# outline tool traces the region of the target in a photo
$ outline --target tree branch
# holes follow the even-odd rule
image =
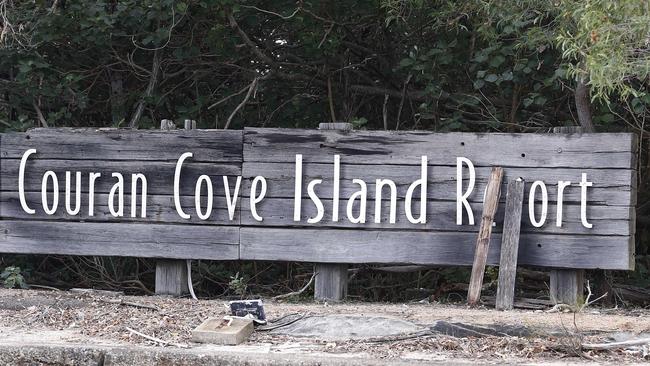
[[[248,36],[239,26],[232,13],[228,12],[227,15],[230,25],[234,29],[235,29],[244,42],[248,45],[256,56],[262,60],[272,66],[275,63],[270,57],[263,53],[260,49]]]
[[[144,94],[138,104],[129,124],[129,128],[137,128],[141,117],[145,107],[146,98],[151,97],[155,88],[157,81],[160,68],[161,58],[161,49],[155,49],[153,57],[152,68],[150,77],[149,82]]]
[[[230,115],[224,127],[224,129],[228,129],[232,120],[237,113],[247,102],[255,89],[256,89],[259,78],[255,78],[251,83],[249,87],[248,91],[246,95],[242,101],[235,109]]]
[[[47,123],[41,110],[35,100],[33,100],[33,106],[36,112],[38,118],[40,122],[42,127],[47,128],[49,127],[48,123]]]

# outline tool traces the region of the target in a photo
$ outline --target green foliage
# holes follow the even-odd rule
[[[643,103],[616,113],[637,117],[648,106],[643,96],[648,67],[646,43],[649,26],[647,4],[631,0],[620,2],[600,0],[560,2],[524,0],[496,2],[479,1],[367,0],[323,4],[286,1],[251,1],[242,3],[223,0],[154,1],[150,0],[98,1],[67,0],[52,8],[49,2],[9,2],[2,13],[8,24],[0,40],[0,130],[23,130],[46,123],[50,126],[127,126],[141,100],[145,108],[139,122],[140,128],[156,128],[160,119],[196,119],[200,127],[221,127],[240,103],[254,78],[261,78],[250,98],[233,118],[231,129],[245,126],[312,127],[331,119],[330,98],[337,121],[362,122],[364,129],[384,128],[384,109],[389,128],[447,131],[529,131],[575,123],[571,107],[565,103],[573,91],[568,87],[576,77],[588,77],[596,97],[606,104],[612,98],[633,96]],[[155,54],[160,56],[159,72],[152,82]],[[597,114],[596,122],[618,127]]]
[[[5,268],[3,272],[0,275],[0,277],[3,281],[3,286],[6,288],[13,288],[17,287],[25,289],[28,287],[24,278],[21,272],[21,267],[10,266]]]
[[[562,2],[562,12],[559,18],[558,41],[563,51],[563,57],[574,62],[569,64],[569,76],[588,80],[591,86],[593,98],[606,100],[613,95],[625,99],[631,95],[635,97],[643,96],[646,92],[646,85],[637,83],[647,79],[650,74],[650,54],[648,48],[648,41],[650,34],[650,6],[647,2],[635,0],[589,0]]]
[[[231,280],[228,284],[229,289],[242,298],[246,296],[247,292],[248,284],[247,286],[248,281],[244,275],[240,276],[238,271],[235,275],[230,277]]]

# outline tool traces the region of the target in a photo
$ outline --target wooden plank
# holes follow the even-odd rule
[[[177,212],[171,195],[147,195],[147,209],[145,218],[140,217],[141,209],[140,196],[137,200],[136,217],[131,217],[131,194],[124,194],[124,217],[115,217],[110,213],[108,203],[108,193],[96,194],[94,198],[94,216],[88,216],[88,194],[84,193],[81,197],[81,209],[77,215],[71,215],[66,212],[63,193],[59,198],[59,209],[52,215],[45,215],[41,202],[41,192],[26,192],[26,201],[29,207],[34,209],[36,213],[32,215],[25,212],[20,205],[18,192],[0,192],[0,216],[4,219],[53,220],[99,222],[139,222],[176,223],[206,225],[240,225],[239,207],[241,199],[237,201],[237,206],[233,220],[230,221],[225,198],[221,197],[214,197],[212,215],[206,220],[201,220],[196,213],[194,196],[180,196],[180,200],[183,211],[191,215],[190,219],[182,219]],[[206,210],[206,199],[205,195],[202,199],[202,210]]]
[[[429,231],[317,229],[265,228],[241,227],[240,258],[244,260],[269,260],[332,263],[381,263],[437,265],[460,265],[465,266],[472,265],[476,233]],[[535,234],[521,234],[518,264],[545,267],[578,268],[628,269],[631,265],[627,248],[633,239],[629,237]],[[487,264],[497,265],[499,261],[501,234],[493,234],[488,254]],[[614,251],[613,248],[626,248]]]
[[[194,161],[209,162],[242,162],[242,152],[243,132],[234,130],[147,130],[72,128],[41,129],[31,129],[25,133],[3,133],[4,141],[0,155],[4,159],[20,159],[26,150],[34,147],[40,156],[55,160],[98,160],[109,159],[113,161],[175,161],[183,152],[194,152]]]
[[[156,261],[155,286],[155,295],[168,295],[179,296],[189,292],[187,270],[187,264],[185,260],[177,260],[159,259]]]
[[[551,300],[554,304],[578,305],[584,301],[584,277],[585,275],[584,270],[575,268],[567,269],[553,269],[550,274],[550,284],[549,289]]]
[[[321,130],[339,130],[348,131],[353,130],[353,126],[351,123],[335,122],[333,123],[320,123],[318,129]]]
[[[472,306],[476,305],[480,299],[480,296],[488,253],[494,218],[496,213],[499,201],[501,184],[503,176],[503,169],[499,167],[494,167],[492,171],[487,187],[482,215],[477,241],[468,292],[468,304]]]
[[[0,220],[0,242],[2,242],[2,252],[7,253],[118,256],[185,259],[235,260],[239,258],[239,227],[187,225],[125,223],[98,223]]]
[[[319,301],[333,301],[335,302],[344,300],[347,296],[348,282],[348,264],[330,263],[316,263],[314,266],[314,270],[317,274],[315,280],[314,298]]]
[[[37,158],[27,163],[25,175],[25,191],[40,192],[43,174],[49,170],[55,172],[58,178],[60,191],[65,188],[65,171],[82,172],[82,192],[88,192],[89,172],[97,172],[103,175],[95,181],[95,193],[108,193],[117,180],[111,176],[112,172],[119,172],[125,177],[125,190],[130,191],[131,174],[141,173],[147,177],[149,194],[172,194],[176,162],[120,161],[83,160],[79,161],[65,160],[46,160]],[[193,162],[188,160],[181,170],[180,193],[189,196],[194,195],[196,182],[199,176],[203,174],[207,175],[212,179],[215,196],[224,196],[223,179],[224,174],[229,177],[230,187],[234,187],[236,176],[241,175],[241,163],[219,163],[213,164]],[[18,191],[18,180],[19,160],[14,160],[3,159],[0,182],[4,191]]]
[[[528,181],[542,180],[546,183],[549,194],[549,201],[554,202],[557,198],[557,182],[560,180],[573,182],[564,192],[564,202],[580,202],[581,189],[578,185],[582,173],[586,173],[589,180],[595,183],[589,189],[587,199],[590,204],[631,206],[635,204],[635,197],[632,193],[632,187],[636,185],[636,171],[631,169],[558,169],[525,167],[527,168],[508,168],[504,170],[504,180],[521,177]],[[341,197],[348,197],[358,190],[358,184],[353,184],[352,179],[363,179],[367,184],[369,197],[375,197],[375,183],[377,179],[389,179],[395,182],[397,189],[397,196],[401,198],[405,197],[407,189],[413,181],[420,178],[420,168],[411,166],[374,165],[370,169],[367,165],[349,164],[341,164],[340,193]],[[258,163],[244,162],[242,169],[242,193],[246,195],[250,190],[250,178],[257,176],[264,176],[268,184],[267,198],[294,198],[295,163]],[[456,196],[457,174],[455,166],[433,166],[429,163],[427,196],[432,199],[445,200],[454,200]],[[315,187],[316,194],[322,198],[333,198],[333,165],[331,160],[329,164],[303,164],[303,180],[304,184],[314,179],[323,179],[323,183]],[[482,202],[484,192],[490,172],[490,168],[477,168],[475,187],[468,199],[472,202]],[[463,188],[467,187],[467,173],[465,170]],[[307,197],[307,190],[303,189],[303,197]]]
[[[244,199],[241,208],[241,225],[246,226],[326,228],[386,229],[453,231],[478,232],[478,225],[469,225],[465,214],[464,225],[456,225],[456,201],[427,201],[426,223],[416,225],[409,222],[404,213],[405,201],[398,198],[396,206],[396,219],[394,224],[389,223],[390,207],[390,200],[384,199],[381,205],[380,223],[375,223],[375,205],[374,198],[368,198],[366,212],[366,224],[351,223],[347,217],[347,200],[341,200],[339,204],[339,221],[332,222],[332,199],[323,199],[322,203],[325,209],[323,219],[317,223],[309,224],[306,220],[317,216],[317,208],[310,199],[303,199],[301,206],[301,222],[293,222],[293,212],[294,200],[289,198],[267,198],[257,205],[257,212],[265,220],[261,222],[255,220],[251,213],[248,199]],[[524,205],[524,213],[522,217],[522,232],[569,234],[610,235],[630,236],[632,231],[634,208],[627,206],[588,206],[587,217],[594,226],[590,229],[583,226],[580,217],[580,205],[572,204],[564,204],[562,226],[556,227],[556,207],[549,204],[546,224],[539,228],[533,227],[528,216],[528,203]],[[496,214],[494,232],[501,232],[503,228],[505,205],[500,205]],[[470,203],[477,221],[480,214],[482,205],[478,203]],[[352,215],[357,216],[359,209],[355,204]],[[535,212],[539,213],[541,204],[537,202]],[[15,210],[21,210],[19,205]]]
[[[454,165],[457,156],[463,156],[469,159],[477,166],[490,166],[496,163],[504,167],[526,167],[530,166],[596,168],[634,168],[636,148],[635,135],[628,133],[583,134],[579,135],[474,133],[387,132],[383,131],[327,131],[245,128],[244,133],[244,161],[267,162],[293,162],[296,154],[303,154],[304,162],[331,162],[332,155],[339,154],[342,160],[352,159],[356,164],[382,164],[419,165],[421,155],[428,155],[431,163],[443,165]]]
[[[519,247],[519,242],[525,183],[521,178],[509,181],[507,189],[506,208],[506,213],[500,251],[499,271],[497,292],[496,299],[496,310],[512,310],[514,302],[514,295],[517,265],[517,259]]]

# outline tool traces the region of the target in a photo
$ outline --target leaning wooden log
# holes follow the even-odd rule
[[[496,309],[501,310],[509,310],[513,308],[513,304],[516,276],[522,211],[524,192],[524,182],[522,178],[518,178],[509,182],[507,187],[506,210],[502,239],[500,257],[498,284],[496,300]]]
[[[482,218],[478,236],[468,293],[468,304],[472,306],[477,304],[480,298],[482,283],[488,254],[489,244],[494,219],[497,209],[500,196],[500,188],[504,170],[500,167],[494,167],[489,178],[485,196]]]

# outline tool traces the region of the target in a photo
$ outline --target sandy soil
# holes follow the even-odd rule
[[[356,340],[330,342],[313,338],[306,339],[257,331],[243,347],[263,345],[277,349],[291,347],[307,352],[324,352],[332,354],[362,354],[371,358],[436,360],[461,358],[495,362],[510,361],[559,361],[563,362],[610,361],[638,362],[647,360],[647,347],[606,351],[581,350],[581,343],[609,342],[613,334],[625,332],[628,337],[650,335],[650,309],[613,309],[589,308],[578,314],[519,310],[501,312],[486,308],[470,309],[462,305],[350,303],[334,304],[269,302],[265,304],[266,316],[271,320],[290,314],[334,314],[385,315],[427,326],[439,320],[477,325],[523,325],[536,332],[535,336],[526,338],[510,337],[457,338],[440,335],[430,335],[399,340],[391,339]],[[127,327],[166,341],[192,347],[191,330],[209,317],[220,317],[228,314],[225,300],[195,300],[164,297],[104,296],[96,294],[77,294],[68,292],[0,289],[0,333],[10,334],[32,333],[39,330],[45,333],[59,332],[72,341],[82,341],[86,337],[108,342],[154,346],[162,346],[130,332]]]

